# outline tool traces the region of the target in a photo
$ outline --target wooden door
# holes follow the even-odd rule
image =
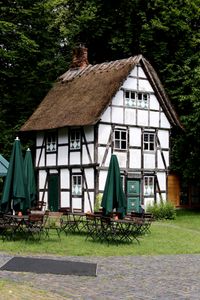
[[[59,175],[57,174],[50,174],[48,180],[48,207],[50,211],[58,211],[59,207]]]
[[[141,200],[141,196],[140,179],[127,179],[127,212],[136,211],[134,212],[139,212]]]

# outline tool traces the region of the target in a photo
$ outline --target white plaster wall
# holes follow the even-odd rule
[[[94,189],[94,170],[92,169],[85,169],[84,172],[85,170],[85,175],[87,183],[89,189]],[[85,187],[86,189],[86,186]]]
[[[119,124],[123,124],[124,123],[123,116],[123,108],[119,107],[113,107],[112,105],[112,118],[111,122]]]
[[[163,112],[161,112],[161,120],[160,127],[163,128],[170,128],[171,127],[169,122],[167,118]]]
[[[133,108],[125,108],[125,122],[123,122],[127,125],[136,125],[136,110]]]
[[[157,173],[157,177],[159,184],[161,192],[162,190],[166,191],[166,173],[164,172],[159,172]]]
[[[58,165],[68,165],[68,146],[58,146]]]
[[[117,157],[120,169],[121,168],[126,168],[127,153],[126,152],[114,151],[113,150],[113,155],[114,153]],[[111,159],[111,156],[110,157]]]
[[[75,209],[73,208],[77,209],[81,209],[82,207],[82,198],[73,198],[72,196],[72,209]]]
[[[136,168],[140,169],[141,167],[141,150],[137,149],[130,149],[129,152],[129,158],[130,164],[129,168]]]
[[[83,145],[82,148],[82,160],[83,164],[87,164],[91,163],[89,159],[88,153],[85,145]],[[92,144],[88,144],[88,146],[89,152],[93,163],[94,159],[94,145]]]
[[[158,136],[161,146],[161,148],[169,148],[169,131],[167,130],[158,130]]]
[[[61,192],[61,208],[64,207],[70,207],[70,193],[68,192],[63,192],[65,191]]]
[[[107,108],[104,112],[101,117],[101,120],[104,122],[109,122],[110,124],[111,120],[111,107],[110,106],[108,107]]]
[[[148,124],[148,111],[146,110],[140,110],[138,109],[137,124],[137,125],[142,126],[146,126],[147,128]]]
[[[102,161],[104,156],[105,150],[106,152],[106,147],[98,147],[98,161],[101,167],[102,163]],[[108,152],[104,166],[108,166],[110,161],[111,153],[111,148],[109,148]]]
[[[154,94],[150,94],[150,109],[153,110],[158,110],[159,111],[160,106],[158,101],[155,95]]]
[[[56,164],[56,153],[47,153],[46,156],[46,165],[49,166],[55,166]]]
[[[44,200],[42,201],[46,202],[46,209],[48,209],[48,194],[46,191],[44,195],[43,196],[43,192],[39,192],[39,201],[40,201]]]
[[[73,151],[75,152],[70,152],[70,162],[69,160],[70,165],[76,164],[80,164],[80,152],[78,151]]]
[[[153,87],[152,89],[151,85],[148,80],[143,79],[139,79],[138,81],[139,85],[139,91],[146,92],[153,92]]]
[[[99,125],[98,134],[98,143],[103,144],[107,144],[108,142],[111,131],[111,126],[109,125],[101,124]]]
[[[161,158],[161,153],[162,152],[158,151],[158,168],[162,168],[165,169],[162,157]],[[169,151],[163,151],[163,153],[167,168],[169,165]]]
[[[45,164],[45,152],[43,148],[42,150],[42,156],[41,153],[41,149],[36,149],[36,166],[38,166],[43,167]],[[41,158],[40,156],[41,154]],[[40,162],[39,160],[40,158]],[[39,166],[38,164],[39,162]]]
[[[123,104],[123,90],[119,90],[113,98],[112,101],[112,105],[122,106]]]
[[[122,86],[124,89],[135,90],[137,90],[137,79],[135,78],[128,77],[124,82]]]
[[[130,73],[131,76],[137,76],[137,67],[135,66]]]
[[[138,76],[142,78],[146,78],[146,76],[142,68],[143,67],[138,67]]]
[[[130,146],[141,147],[141,128],[136,128],[138,127],[134,128],[132,126],[129,131],[129,140]]]
[[[93,192],[89,192],[90,197],[90,201],[89,202],[88,193],[86,192],[84,192],[84,212],[89,212],[91,211],[91,207],[92,207],[92,212],[94,208],[94,194]],[[91,205],[90,204],[91,202]]]
[[[70,186],[69,170],[67,169],[61,169],[60,174],[60,183],[61,189],[67,188],[71,188],[70,187],[69,184]]]
[[[150,124],[148,124],[152,127],[154,127],[159,128],[159,116],[160,116],[159,112],[150,111]]]
[[[45,184],[47,173],[45,170],[39,170],[38,177],[39,175],[39,189],[44,189],[45,185]]]
[[[155,154],[154,152],[152,153],[144,153],[144,169],[154,169],[155,167]]]
[[[100,170],[99,175],[99,189],[100,191],[104,191],[106,181],[107,175],[107,171],[104,170]]]

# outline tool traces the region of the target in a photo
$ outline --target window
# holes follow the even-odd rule
[[[125,106],[130,107],[135,107],[139,108],[148,109],[149,99],[149,95],[148,93],[144,93],[140,92],[139,93],[131,91],[125,91]]]
[[[75,130],[71,130],[70,133],[70,149],[73,150],[79,150],[81,147],[81,134],[80,130],[74,129]]]
[[[49,152],[55,152],[57,148],[56,133],[49,133],[46,138],[46,151]]]
[[[145,176],[144,179],[144,196],[153,196],[154,194],[154,176]]]
[[[114,149],[122,150],[126,150],[127,148],[127,132],[126,130],[122,130],[118,129],[114,131]]]
[[[146,151],[154,151],[155,147],[155,133],[144,133],[143,138],[143,149]]]
[[[82,176],[80,175],[72,175],[72,195],[74,196],[78,196],[82,195]]]

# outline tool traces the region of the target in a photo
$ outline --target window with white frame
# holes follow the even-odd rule
[[[122,129],[116,129],[114,132],[114,149],[119,150],[126,150],[127,148],[127,131]]]
[[[74,196],[78,196],[82,195],[82,176],[80,175],[72,175],[72,195]]]
[[[154,151],[155,149],[155,133],[148,132],[144,132],[143,137],[143,149],[146,151]]]
[[[144,109],[148,109],[149,105],[149,97],[150,97],[148,93],[142,92],[137,92],[126,90],[125,93],[125,106],[130,107],[135,107]]]
[[[144,196],[153,196],[154,194],[154,176],[144,176]]]
[[[81,147],[81,133],[79,129],[72,129],[70,132],[70,150],[79,150]]]
[[[55,152],[57,149],[57,144],[56,133],[48,133],[46,137],[46,151],[49,152]]]

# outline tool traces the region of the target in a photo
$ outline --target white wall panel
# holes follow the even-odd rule
[[[68,192],[61,192],[61,208],[64,207],[70,207],[70,193]]]
[[[160,116],[159,112],[150,111],[150,126],[153,127],[159,128],[159,114]]]
[[[89,192],[90,199],[89,201],[88,194],[86,191],[84,194],[84,212],[90,212],[91,210],[91,206],[92,208],[92,212],[94,208],[94,194],[93,192]]]
[[[158,101],[155,95],[154,94],[150,94],[150,109],[153,110],[159,110],[159,108],[160,106]]]
[[[85,173],[87,184],[89,189],[94,189],[94,169],[85,169]],[[86,189],[86,186],[85,187]]]
[[[131,127],[129,131],[129,140],[130,146],[142,147],[141,146],[141,128],[133,128]]]
[[[42,156],[41,153],[41,149],[36,149],[36,166],[40,166],[41,167],[45,166],[45,152],[43,148],[42,150]]]
[[[128,77],[124,82],[123,84],[123,88],[126,89],[133,90],[137,90],[137,79]]]
[[[163,172],[159,172],[157,173],[157,177],[159,184],[160,190],[166,190],[166,174]]]
[[[101,120],[104,122],[111,122],[111,110],[110,106],[108,107],[107,108],[104,112],[101,117]]]
[[[142,126],[148,126],[148,111],[142,110],[138,110],[137,123],[137,125]]]
[[[129,152],[129,159],[130,163],[129,168],[139,168],[140,170],[141,166],[141,150],[137,149],[130,149]]]
[[[131,76],[135,76],[136,78],[137,74],[137,67],[135,66],[130,73]]]
[[[46,157],[46,165],[49,166],[55,166],[56,164],[56,153],[54,153],[48,154],[47,152]]]
[[[119,108],[117,107],[112,107],[112,122],[114,123],[123,124],[123,110],[120,106]]]
[[[170,128],[171,127],[169,122],[167,118],[164,113],[161,113],[161,128]]]
[[[135,109],[125,108],[125,124],[128,125],[136,125],[136,111]]]
[[[99,189],[100,191],[104,191],[106,181],[107,175],[107,171],[101,170],[100,169],[99,178]]]
[[[153,92],[153,90],[148,80],[143,79],[139,79],[139,91],[146,92]]]
[[[107,144],[108,142],[111,131],[111,126],[109,125],[100,124],[99,126],[98,133],[98,142],[101,144]]]
[[[72,198],[72,209],[75,209],[73,208],[77,209],[81,209],[82,207],[82,199],[80,198]]]
[[[83,145],[82,148],[82,162],[83,164],[87,164],[91,163],[90,161],[86,147],[86,145]],[[94,153],[94,146],[93,144],[89,144],[88,146],[89,152],[93,163]]]
[[[112,104],[115,105],[122,106],[123,104],[123,90],[119,90],[114,97],[112,101]]]
[[[43,192],[39,192],[39,201],[40,201],[44,200],[42,201],[46,203],[46,209],[48,209],[48,194],[46,191],[43,195]]]
[[[39,189],[44,189],[45,185],[45,184],[47,173],[45,170],[40,170],[39,173]]]
[[[61,169],[60,174],[60,181],[61,189],[67,188],[71,187],[70,186],[69,170],[68,169]]]
[[[59,146],[58,149],[58,165],[68,165],[68,146]]]
[[[169,148],[169,131],[167,130],[158,130],[158,136],[161,146],[161,148]]]
[[[78,151],[74,151],[76,152],[70,152],[70,162],[69,160],[70,165],[76,164],[80,164],[80,152]]]
[[[142,68],[143,67],[138,67],[138,76],[142,78],[146,78],[146,76]]]
[[[155,155],[153,152],[152,154],[148,153],[144,153],[144,168],[147,169],[154,169],[155,167]]]

